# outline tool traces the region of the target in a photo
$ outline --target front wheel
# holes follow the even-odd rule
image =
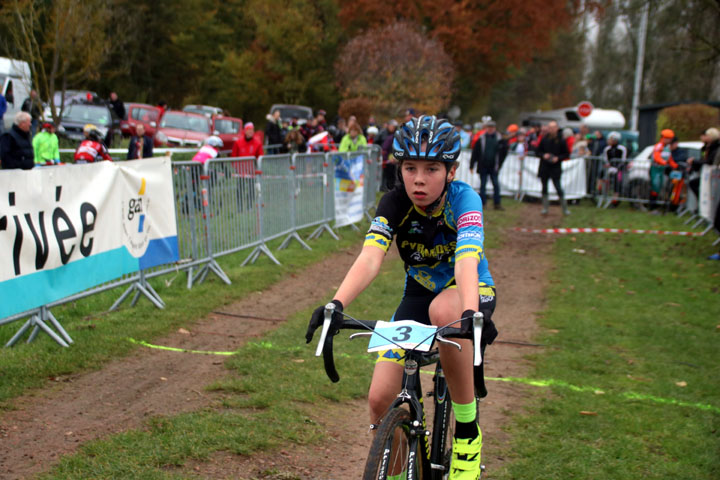
[[[395,408],[384,417],[375,435],[366,464],[362,480],[385,480],[390,477],[399,475],[412,469],[413,473],[411,477],[417,479],[422,478],[420,472],[421,468],[421,461],[417,447],[418,441],[410,434],[412,420],[409,412],[401,408]]]

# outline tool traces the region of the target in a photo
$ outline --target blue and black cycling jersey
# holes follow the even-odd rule
[[[364,245],[375,246],[387,252],[394,237],[408,276],[430,291],[438,293],[444,289],[455,285],[454,268],[456,261],[469,256],[478,259],[479,285],[493,286],[493,280],[488,268],[488,262],[483,249],[484,237],[482,203],[480,196],[468,185],[458,180],[448,184],[446,200],[442,210],[430,216],[414,205],[401,185],[388,192],[381,198],[373,221],[366,236]]]

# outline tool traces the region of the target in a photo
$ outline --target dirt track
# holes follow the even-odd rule
[[[116,432],[139,427],[148,416],[177,414],[207,406],[212,400],[203,391],[204,386],[227,373],[220,358],[140,348],[133,356],[112,362],[100,371],[61,379],[56,384],[17,401],[17,410],[5,413],[0,420],[0,479],[32,478],[34,474],[48,470],[61,455],[73,452],[82,443]],[[501,341],[529,342],[536,331],[535,314],[543,308],[549,250],[552,240],[541,236],[507,231],[504,247],[486,252],[498,290],[498,306],[495,319],[500,331],[499,341],[488,350],[486,376],[524,376],[528,367],[524,357],[534,347],[520,346]],[[173,333],[155,343],[199,350],[233,350],[277,324],[277,299],[300,310],[316,303],[315,298],[339,284],[343,273],[354,260],[355,251],[343,251],[268,289],[222,309],[223,314],[213,314],[193,325],[191,334]],[[365,421],[347,426],[346,407],[324,412],[318,421],[325,425],[332,440],[328,445],[291,448],[278,453],[241,457],[220,453],[209,462],[188,465],[188,474],[206,478],[264,478],[260,472],[272,467],[304,479],[344,479],[360,477],[370,437]],[[501,427],[508,421],[504,411],[516,411],[524,402],[527,387],[504,382],[488,382],[490,396],[483,402],[481,423],[485,437],[484,460],[490,477],[503,461],[499,452],[508,439]],[[533,228],[546,227],[559,222],[559,217],[540,218],[538,205],[523,205],[523,226]],[[503,214],[490,211],[486,213],[486,228],[492,228],[493,216]],[[358,402],[352,409],[366,411],[365,402]],[[356,459],[353,463],[337,462],[337,458]]]

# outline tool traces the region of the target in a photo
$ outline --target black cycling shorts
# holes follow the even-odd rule
[[[410,277],[406,277],[406,283],[403,297],[391,321],[400,320],[411,320],[431,326],[429,315],[429,308],[431,303],[438,294],[429,290]],[[487,310],[494,311],[496,304],[496,287],[481,282],[479,285],[479,301],[478,310]],[[386,350],[378,353],[377,361],[390,361],[402,364],[402,350]],[[457,288],[455,284],[451,284],[448,288]]]

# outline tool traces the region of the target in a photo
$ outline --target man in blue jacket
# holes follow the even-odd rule
[[[7,104],[6,99],[2,93],[0,93],[0,136],[4,131],[4,122],[3,118],[5,113],[7,110]]]

